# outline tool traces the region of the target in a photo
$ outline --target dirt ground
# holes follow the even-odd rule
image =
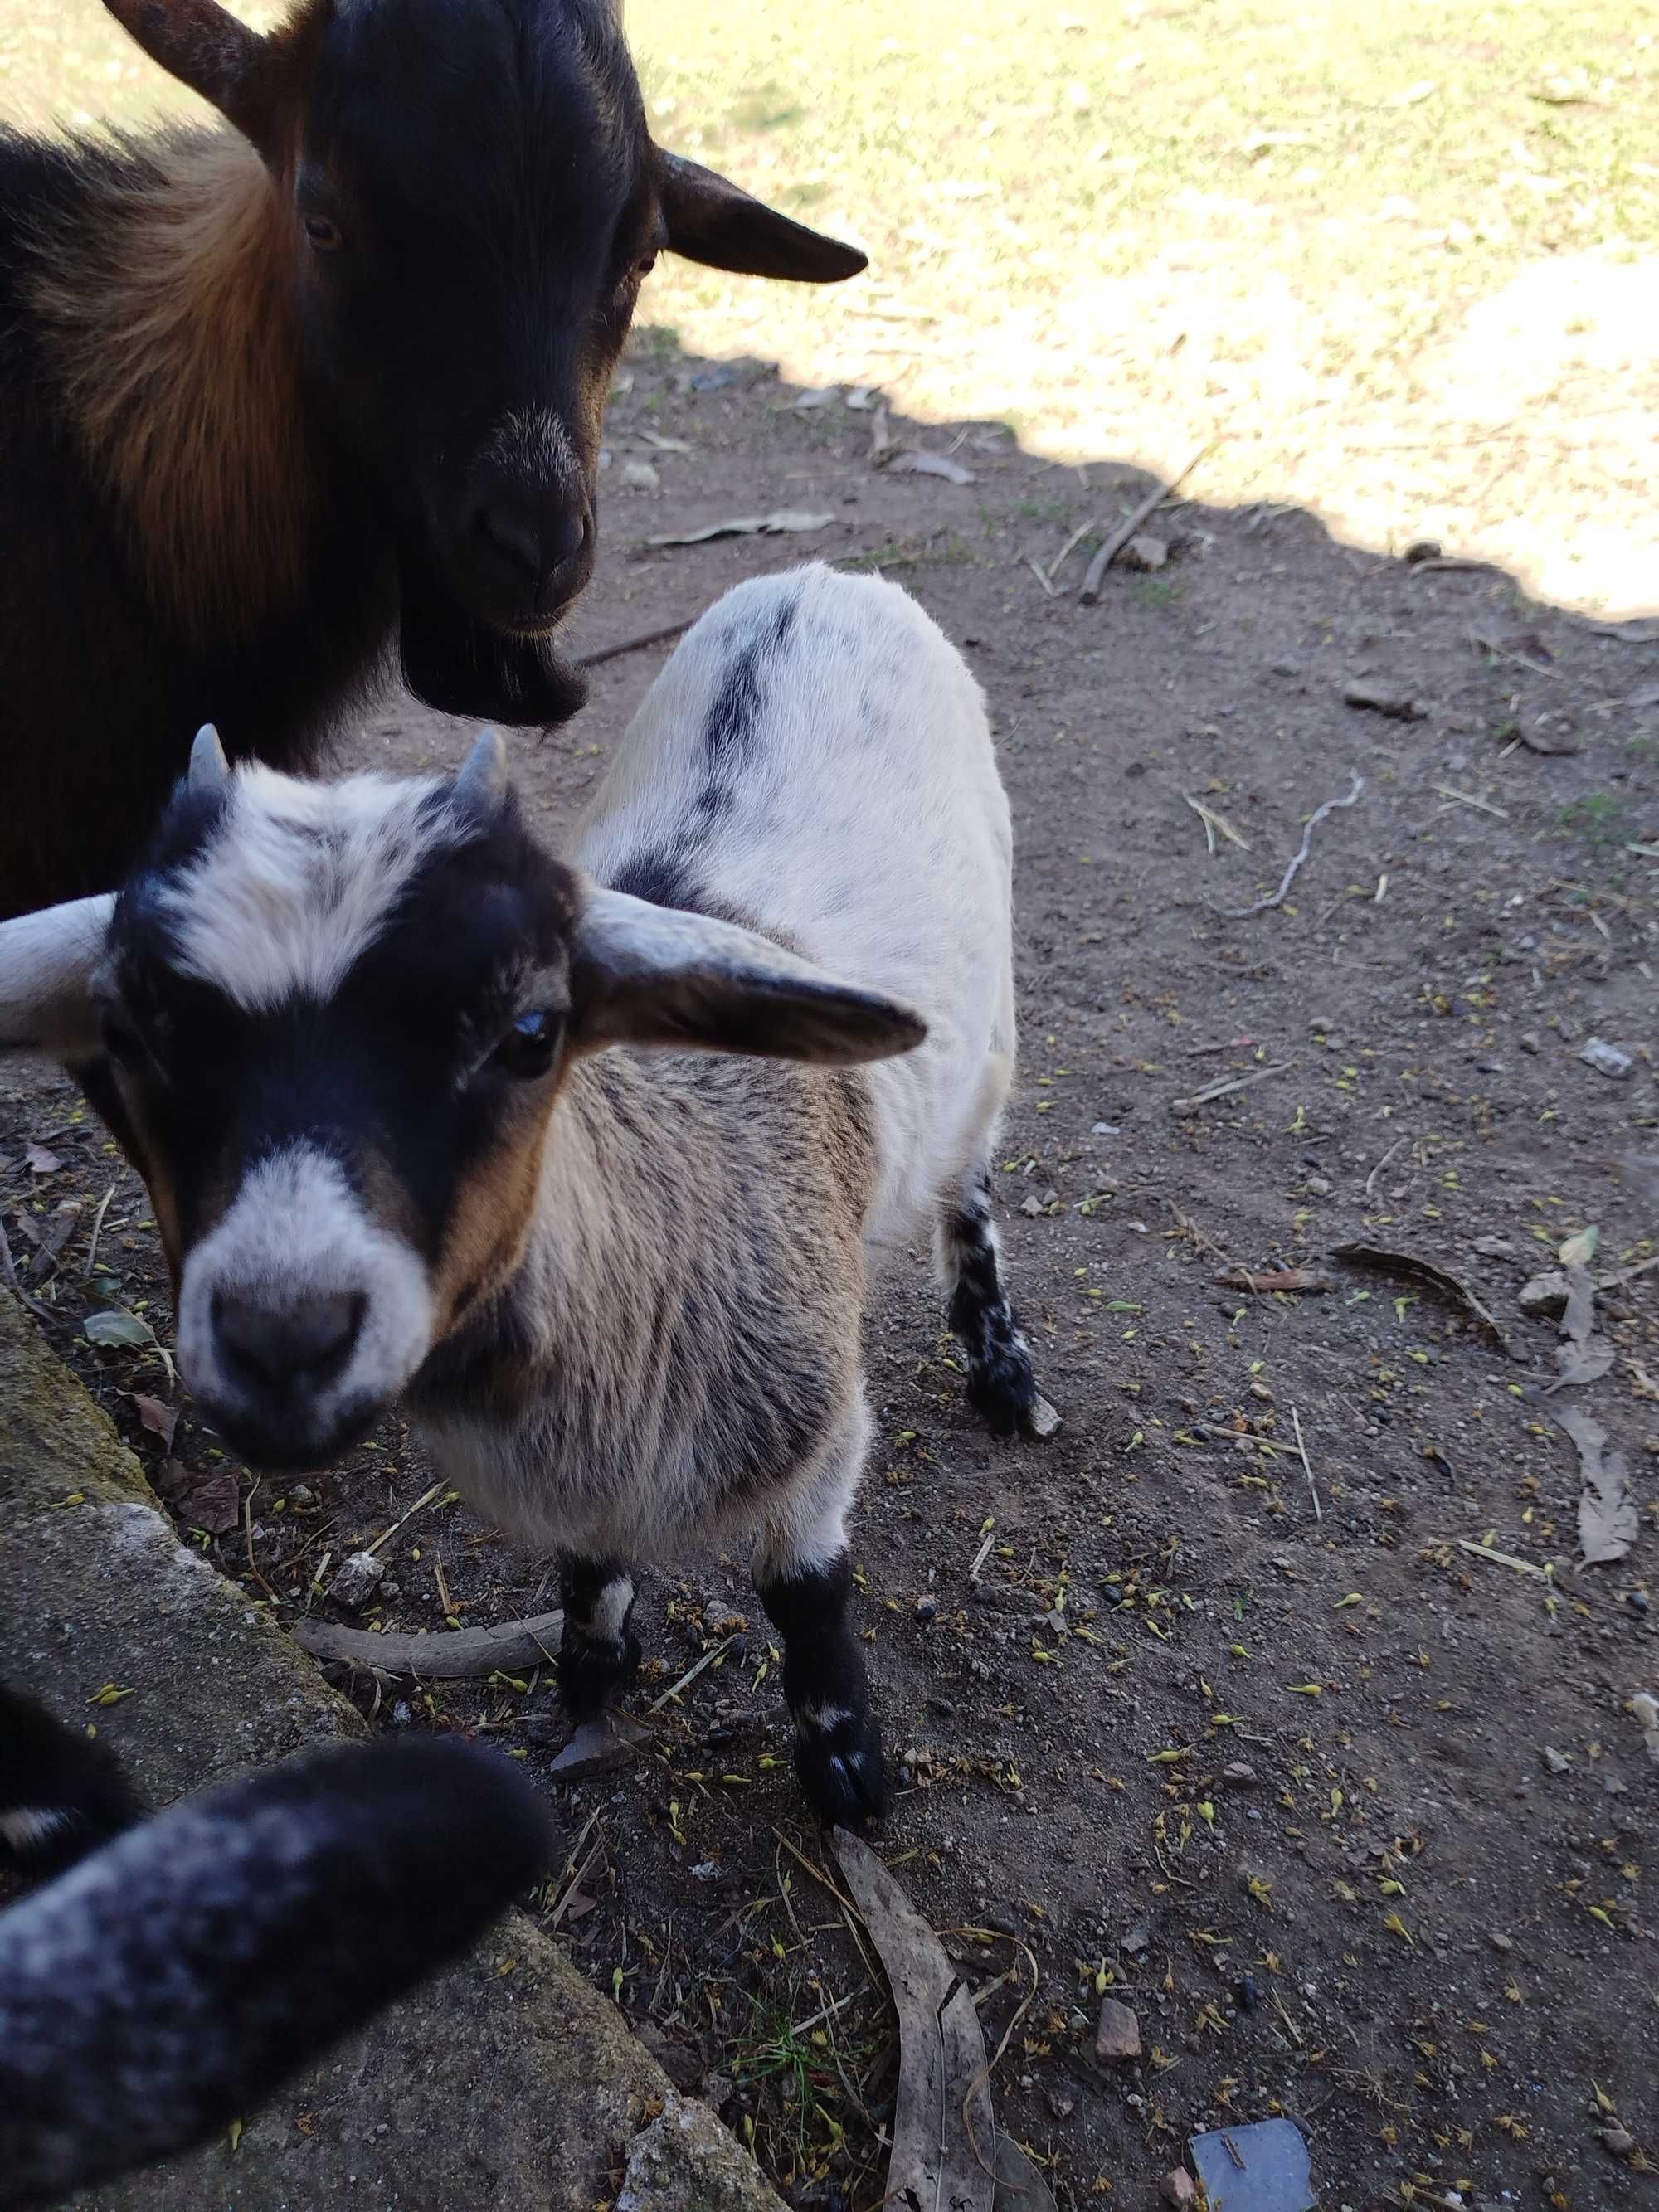
[[[1052,465],[991,426],[890,424],[896,447],[951,455],[970,483],[872,465],[872,409],[804,404],[767,367],[687,359],[647,331],[613,411],[600,576],[573,630],[592,650],[693,615],[735,580],[811,555],[875,565],[913,590],[966,653],[988,692],[1016,819],[1023,1063],[999,1186],[1012,1275],[1064,1430],[1050,1445],[997,1445],[970,1419],[920,1251],[884,1284],[867,1333],[878,1439],[855,1527],[865,1632],[902,1793],[880,1848],[984,1994],[1000,2115],[1042,2163],[1060,2203],[1147,2205],[1194,2129],[1289,2112],[1308,2130],[1322,2204],[1626,2206],[1659,2202],[1659,1939],[1650,1887],[1659,1773],[1629,1701],[1659,1686],[1659,1270],[1607,1288],[1597,1306],[1609,1371],[1552,1398],[1557,1326],[1521,1312],[1521,1285],[1592,1226],[1604,1274],[1658,1252],[1659,629],[1596,625],[1528,601],[1497,570],[1356,552],[1294,507],[1164,507],[1165,567],[1109,572],[1098,606],[1078,603],[1089,549],[1146,488],[1126,466]],[[841,1913],[791,1771],[776,1658],[739,1562],[711,1557],[647,1582],[641,1608],[654,1747],[628,1771],[558,1797],[571,1863],[540,1899],[548,1921],[687,2086],[703,2088],[796,2203],[876,2208],[897,2059],[880,1974]],[[403,1427],[306,1484],[255,1482],[183,1406],[153,1352],[87,1343],[85,1317],[120,1308],[171,1340],[173,1318],[143,1195],[63,1084],[14,1085],[0,1129],[0,1218],[47,1328],[175,1498],[184,1528],[278,1615],[345,1618],[324,1593],[341,1559],[399,1520],[369,1622],[441,1631],[548,1607],[549,1573],[443,1494]],[[563,732],[514,744],[516,776],[556,836],[669,647],[598,666],[590,708]],[[485,1732],[542,1773],[566,1734],[545,1670],[379,1701],[384,1722]],[[1578,1457],[1553,1414],[1573,1402],[1626,1458],[1640,1513],[1633,1550],[1610,1567],[1577,1568]],[[458,759],[465,734],[394,702],[344,748],[346,760],[410,770]],[[1478,1294],[1509,1347],[1424,1281],[1336,1258],[1351,1239],[1428,1259]],[[818,518],[805,533],[642,550],[650,536],[783,508]],[[1109,1990],[1139,2014],[1145,2059],[1097,2065],[1095,2016]],[[1364,783],[1355,803],[1325,815],[1282,905],[1230,915],[1276,890],[1310,813]],[[1621,1077],[1583,1059],[1593,1038],[1629,1056]]]

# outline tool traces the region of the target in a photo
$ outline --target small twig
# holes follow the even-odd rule
[[[3,1224],[3,1220],[0,1218],[0,1280],[8,1288],[21,1294],[21,1288],[16,1273],[13,1257]]]
[[[102,1225],[118,1186],[117,1182],[112,1182],[98,1208],[92,1228],[87,1257],[82,1270],[83,1278],[89,1278],[93,1273]]]
[[[1169,484],[1158,486],[1147,495],[1102,543],[1091,560],[1079,595],[1080,604],[1089,606],[1098,603],[1104,572],[1143,524],[1166,499],[1170,498],[1210,449],[1209,441]]]
[[[1281,906],[1298,872],[1310,855],[1311,836],[1316,826],[1334,809],[1352,807],[1366,788],[1364,777],[1352,771],[1352,786],[1347,796],[1327,799],[1310,816],[1305,826],[1301,844],[1289,863],[1277,891],[1244,908],[1213,909],[1225,918],[1242,919]]]
[[[574,657],[574,665],[580,668],[596,666],[646,648],[677,639],[690,628],[699,617],[694,615],[619,641],[611,646],[597,648]]]
[[[1082,538],[1099,526],[1099,518],[1090,518],[1070,533],[1046,571],[1047,579],[1051,585],[1060,568]]]
[[[654,1715],[671,1701],[727,1650],[735,1639],[734,1634],[726,1638],[701,1658],[647,1708],[648,1714]]]
[[[775,1837],[799,1864],[833,1896],[847,1914],[855,1915],[861,1923],[862,1915],[829,1876],[823,1869],[807,1857],[782,1832],[773,1827]]]
[[[366,1547],[371,1555],[376,1553],[415,1515],[439,1496],[443,1487],[442,1483],[433,1483],[402,1516]]]
[[[1402,1136],[1392,1145],[1374,1166],[1368,1176],[1364,1188],[1364,1198],[1369,1201],[1373,1196],[1376,1182],[1381,1174],[1395,1155],[1408,1140],[1407,1136]]]
[[[1046,596],[1052,599],[1057,596],[1055,588],[1036,561],[1030,554],[1024,556],[1025,564],[1030,570]]]
[[[1257,1042],[1253,1036],[1242,1036],[1231,1040],[1188,1047],[1183,1056],[1191,1057],[1206,1056],[1255,1047]]]
[[[1436,782],[1431,788],[1449,802],[1463,805],[1503,820],[1510,818],[1506,811],[1492,803],[1455,787]]]
[[[1494,1563],[1500,1564],[1516,1571],[1547,1581],[1553,1579],[1546,1569],[1516,1556],[1466,1538],[1453,1538],[1451,1542],[1468,1554]]]
[[[1178,1115],[1188,1115],[1205,1104],[1222,1097],[1247,1089],[1271,1076],[1286,1071],[1293,1063],[1287,1062],[1269,1065],[1239,1077],[1218,1079],[1188,1097],[1177,1097],[1170,1101],[1170,1110]]]
[[[252,1517],[252,1506],[253,1498],[264,1479],[257,1476],[252,1485],[244,1497],[242,1503],[242,1515],[246,1540],[248,1571],[273,1604],[278,1602],[277,1595],[258,1566],[255,1559]]]
[[[1291,1410],[1297,1449],[1302,1462],[1312,1500],[1316,1522],[1322,1522],[1322,1507],[1306,1448],[1297,1409],[1293,1404]]]

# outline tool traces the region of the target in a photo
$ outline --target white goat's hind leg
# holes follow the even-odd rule
[[[936,1252],[940,1273],[949,1294],[948,1323],[961,1344],[967,1360],[969,1401],[996,1434],[1011,1434],[1027,1423],[1039,1401],[1030,1355],[1006,1288],[999,1237],[992,1210],[989,1167],[997,1121],[994,1113],[958,1183],[940,1194]]]
[[[849,1825],[879,1817],[888,1808],[889,1795],[879,1725],[872,1709],[868,1680],[848,1610],[854,1581],[845,1524],[867,1450],[871,1423],[860,1393],[810,1480],[763,1528],[756,1547],[752,1572],[758,1595],[783,1641],[785,1692],[794,1727],[796,1767],[807,1797],[825,1824]]]

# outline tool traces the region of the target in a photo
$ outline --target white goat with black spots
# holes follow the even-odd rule
[[[1037,1402],[1030,1359],[1003,1286],[988,1194],[988,1158],[1014,1066],[1010,823],[979,687],[934,623],[897,587],[814,567],[734,589],[681,642],[639,712],[562,865],[534,844],[507,787],[500,740],[487,734],[457,781],[306,782],[224,762],[206,734],[150,859],[113,902],[84,902],[0,930],[0,1039],[76,1056],[102,1042],[117,1063],[123,1140],[147,1178],[177,1282],[180,1365],[213,1422],[254,1462],[315,1465],[405,1397],[440,1467],[480,1510],[563,1559],[563,1683],[577,1717],[593,1717],[635,1663],[629,1564],[728,1534],[750,1537],[759,1596],[782,1636],[799,1772],[815,1808],[832,1820],[866,1817],[886,1802],[879,1734],[848,1612],[848,1517],[869,1443],[860,1345],[868,1252],[933,1224],[975,1407],[1009,1433]]]

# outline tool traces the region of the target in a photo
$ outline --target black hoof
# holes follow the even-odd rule
[[[827,1729],[798,1723],[794,1758],[800,1783],[812,1808],[825,1825],[854,1827],[883,1817],[890,1808],[890,1796],[879,1727],[872,1714],[844,1712]]]
[[[641,1648],[638,1638],[629,1631],[615,1642],[580,1637],[568,1638],[562,1644],[556,1660],[559,1686],[568,1711],[579,1725],[597,1719],[633,1680],[641,1662]]]
[[[1030,1358],[1023,1352],[1012,1352],[970,1370],[967,1394],[970,1407],[998,1437],[1013,1436],[1025,1425],[1039,1396]]]

